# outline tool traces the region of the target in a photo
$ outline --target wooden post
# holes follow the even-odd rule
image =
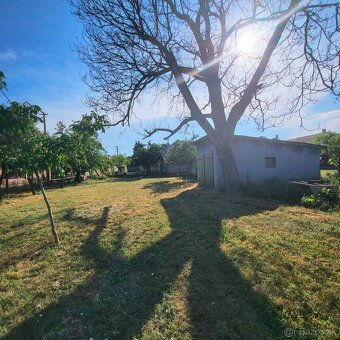
[[[41,180],[39,179],[40,188],[42,192],[46,206],[47,206],[49,216],[52,230],[52,233],[56,243],[59,244],[60,242],[58,235],[56,231],[56,228],[51,208],[45,192],[43,184]]]

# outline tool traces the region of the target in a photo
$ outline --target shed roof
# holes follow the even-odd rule
[[[304,142],[288,140],[280,140],[276,138],[272,139],[271,139],[264,137],[255,137],[239,135],[235,135],[234,138],[236,140],[246,140],[258,143],[279,144],[292,145],[296,146],[297,144],[303,146],[321,149],[324,146]],[[193,142],[194,145],[196,145],[209,142],[208,136],[205,136],[200,138]]]

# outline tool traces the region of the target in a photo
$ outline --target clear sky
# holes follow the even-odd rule
[[[48,114],[47,119],[48,131],[53,132],[56,122],[60,120],[68,124],[90,110],[84,103],[84,99],[89,90],[80,78],[86,73],[86,67],[79,61],[73,47],[81,33],[81,25],[72,14],[72,10],[66,0],[0,0],[0,68],[5,74],[8,88],[7,95],[13,100],[21,102],[26,101],[40,106]],[[155,105],[146,99],[137,109],[138,118],[133,119],[131,127],[115,127],[108,129],[106,133],[100,136],[105,149],[112,155],[119,146],[119,152],[130,155],[135,141],[142,138],[143,129],[163,123],[167,126],[172,127],[176,125],[176,119],[172,118],[166,119],[164,109],[161,104]],[[309,128],[316,128],[320,122],[320,128],[340,132],[340,103],[328,96],[317,104],[312,104],[304,110],[308,115],[305,120],[305,126]],[[278,133],[280,140],[315,133],[299,128],[299,120],[293,117],[281,127],[260,132],[251,124],[237,126],[237,134],[273,137]],[[180,133],[170,140],[171,142],[178,138],[190,137],[193,131],[200,136],[205,135],[194,123],[187,133]],[[151,140],[158,143],[163,141],[164,134],[153,135]],[[5,98],[0,96],[0,103],[5,102]]]

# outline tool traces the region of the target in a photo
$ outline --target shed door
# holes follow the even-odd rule
[[[214,185],[214,175],[213,156],[213,152],[208,152],[203,154],[203,157],[199,158],[198,159],[198,181],[201,186],[208,187],[213,187]]]

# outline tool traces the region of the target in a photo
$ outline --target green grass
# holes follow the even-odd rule
[[[332,175],[337,173],[337,170],[320,170],[320,176],[322,177],[326,177],[329,175],[327,174],[331,174]]]
[[[23,194],[5,201],[0,208],[1,247],[0,252],[1,269],[0,286],[0,337],[15,339],[106,339],[229,339],[261,339],[284,338],[284,328],[319,330],[334,339],[339,328],[338,316],[340,291],[338,282],[340,217],[336,212],[329,213],[284,205],[277,201],[267,200],[198,189],[193,182],[170,178],[152,179],[89,181],[80,185],[47,191],[54,213],[62,244],[58,247],[54,246],[42,197]]]

